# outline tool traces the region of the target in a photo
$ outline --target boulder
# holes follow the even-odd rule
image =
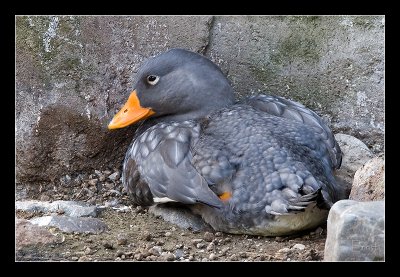
[[[76,217],[88,217],[86,216],[96,217],[99,209],[95,206],[91,206],[85,202],[77,201],[63,201],[61,200],[52,202],[52,203],[45,201],[29,200],[24,201],[16,201],[15,206],[16,210],[21,210],[31,212],[41,212],[48,213],[62,212],[66,215]]]
[[[45,227],[41,227],[33,224],[27,220],[15,218],[15,241],[17,250],[25,246],[35,245],[40,244],[50,244],[56,242],[56,236],[49,232]]]
[[[359,202],[352,200],[342,200],[335,203],[330,210],[327,223],[327,237],[325,246],[324,257],[324,261],[383,261],[385,258],[384,250],[385,242],[385,205],[384,201],[379,201]]]
[[[380,200],[384,199],[385,189],[385,168],[384,170],[385,163],[384,159],[380,157],[376,157],[366,162],[361,168],[356,171],[349,199],[360,201],[373,201]]]
[[[353,181],[355,172],[369,160],[373,157],[373,153],[369,149],[362,141],[350,135],[338,133],[339,134],[335,134],[335,138],[337,141],[343,153],[342,162],[340,169],[335,172],[336,179],[346,187],[348,196],[350,194],[351,188]]]
[[[72,232],[81,233],[85,233],[100,234],[108,228],[106,224],[102,221],[98,219],[94,218],[85,218],[65,216],[42,216],[44,217],[39,217],[31,219],[30,222],[39,226],[46,226],[55,227],[66,233],[74,233]]]

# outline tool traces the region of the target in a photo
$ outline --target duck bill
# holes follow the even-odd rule
[[[122,128],[137,122],[141,120],[145,119],[154,114],[154,112],[149,108],[145,108],[141,107],[139,99],[138,99],[136,91],[133,91],[129,96],[128,100],[119,112],[113,117],[112,121],[108,124],[108,129],[115,129]]]

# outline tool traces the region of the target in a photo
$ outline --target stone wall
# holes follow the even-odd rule
[[[217,63],[228,76],[239,98],[262,92],[279,95],[298,101],[315,110],[327,120],[335,133],[340,132],[355,136],[368,145],[375,153],[383,151],[384,121],[384,32],[385,22],[383,16],[209,16],[100,16],[16,16],[16,177],[17,185],[57,184],[63,175],[91,172],[95,169],[116,168],[120,166],[135,127],[112,131],[106,129],[107,124],[131,91],[136,71],[146,58],[174,47],[185,48],[202,53]]]

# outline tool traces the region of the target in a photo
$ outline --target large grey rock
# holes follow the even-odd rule
[[[335,203],[332,207],[329,213],[327,225],[327,237],[325,246],[324,261],[383,261],[385,256],[384,252],[385,230],[385,206],[384,201],[360,202],[349,200],[342,200]]]
[[[45,227],[41,227],[33,224],[27,220],[15,218],[15,239],[16,249],[19,249],[25,246],[35,245],[40,244],[49,244],[53,243],[57,241],[57,237],[49,232]]]
[[[356,171],[349,199],[360,201],[373,201],[380,200],[384,199],[385,189],[385,169],[384,171],[385,161],[380,157],[376,157],[366,162],[361,168]]]
[[[373,153],[369,149],[362,141],[352,136],[346,134],[342,134],[338,133],[340,134],[335,134],[335,138],[337,141],[342,151],[343,155],[342,161],[341,168],[334,173],[339,183],[340,182],[346,186],[349,195],[353,181],[355,172],[361,167],[369,160],[373,157]]]
[[[166,221],[176,225],[184,229],[190,229],[194,231],[200,231],[213,230],[208,224],[203,221],[201,217],[192,213],[191,211],[184,207],[176,207],[166,204],[159,204],[154,206],[149,207],[148,211],[152,214],[156,216],[160,216],[162,218]]]
[[[88,233],[99,234],[108,229],[107,225],[99,219],[93,218],[85,218],[65,216],[42,216],[44,217],[39,217],[31,219],[30,222],[39,226],[46,226],[55,227],[59,229],[64,232],[69,233],[75,232],[80,233]]]
[[[98,208],[96,206],[92,206],[84,202],[76,201],[64,201],[60,200],[52,202],[32,200],[28,200],[24,201],[16,201],[15,206],[16,210],[20,210],[32,212],[42,212],[46,213],[51,212],[56,212],[63,211],[66,215],[76,217],[88,217],[86,216],[96,217],[98,212]]]
[[[60,176],[120,166],[135,127],[110,132],[106,128],[107,124],[131,91],[137,69],[147,57],[174,47],[181,47],[203,53],[217,63],[229,77],[239,97],[264,92],[284,96],[300,102],[315,110],[326,119],[335,132],[345,132],[363,139],[375,151],[383,150],[384,118],[384,16],[323,16],[319,17],[293,16],[194,16],[89,16],[16,16],[16,176],[18,197],[33,197],[38,193],[40,184],[42,189],[59,185]],[[19,189],[26,186],[27,190]]]

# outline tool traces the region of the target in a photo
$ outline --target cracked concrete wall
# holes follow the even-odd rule
[[[335,131],[353,135],[361,139],[376,152],[383,151],[384,115],[384,16],[367,17],[357,16],[318,17],[170,16],[84,16],[16,16],[16,180],[18,185],[37,187],[41,184],[57,185],[62,176],[101,169],[119,167],[135,127],[109,132],[106,127],[115,112],[125,100],[132,87],[136,71],[146,58],[174,47],[184,48],[203,53],[219,65],[228,76],[239,98],[257,93],[264,92],[284,96],[300,102],[315,110],[326,119]]]

